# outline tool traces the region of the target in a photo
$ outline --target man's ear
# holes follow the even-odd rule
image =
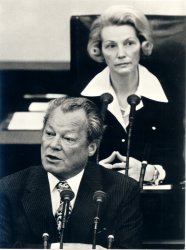
[[[95,142],[91,142],[88,147],[89,153],[89,157],[93,156],[95,153],[97,149],[97,143]]]

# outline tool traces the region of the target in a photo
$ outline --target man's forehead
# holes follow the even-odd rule
[[[69,130],[71,129],[72,131],[73,127],[76,127],[80,126],[84,128],[85,128],[85,125],[87,125],[87,119],[85,111],[82,109],[75,110],[71,111],[64,112],[58,107],[52,112],[48,120],[48,125],[51,126],[53,125],[67,127],[67,129],[69,125]]]

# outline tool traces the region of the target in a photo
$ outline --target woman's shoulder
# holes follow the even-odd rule
[[[109,68],[107,67],[93,77],[89,83],[88,81],[88,83],[81,93],[82,96],[99,96],[104,93],[106,88],[108,88],[109,82],[110,84],[109,77]]]

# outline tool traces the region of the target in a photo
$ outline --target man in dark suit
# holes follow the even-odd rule
[[[97,249],[102,249],[107,248],[107,238],[111,233],[115,237],[113,248],[140,248],[142,220],[139,204],[139,190],[138,183],[134,180],[121,174],[105,168],[94,163],[88,162],[88,158],[94,155],[100,142],[103,132],[103,123],[95,105],[89,100],[85,98],[62,97],[51,102],[45,116],[41,148],[41,154],[42,166],[36,166],[28,168],[24,170],[3,178],[0,182],[0,248],[42,248],[42,237],[43,233],[48,233],[50,248],[59,247],[59,233],[57,229],[56,215],[60,202],[60,194],[56,187],[59,181],[65,181],[69,188],[73,191],[75,195],[70,204],[71,212],[64,233],[64,248],[69,249],[91,249],[93,238],[94,219],[96,215],[96,204],[93,198],[96,191],[100,190],[106,193],[106,200],[102,206],[96,237]]]

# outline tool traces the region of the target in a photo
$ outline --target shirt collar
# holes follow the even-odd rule
[[[141,65],[139,65],[139,83],[138,88],[136,92],[137,95],[142,96],[155,101],[162,102],[168,102],[168,100],[160,83],[156,76],[151,73],[148,69]]]
[[[106,92],[110,93],[113,97],[113,102],[111,102],[108,106],[108,110],[112,113],[122,126],[125,130],[128,125],[129,121],[128,122],[128,118],[130,111],[130,106],[128,105],[125,111],[124,117],[127,119],[123,119],[120,106],[119,105],[117,97],[113,88],[110,82],[110,72],[108,67],[106,67],[106,68],[95,76],[89,83],[81,93],[81,95],[86,96],[99,96]],[[143,66],[139,64],[139,83],[138,88],[135,94],[139,96],[139,97],[143,96],[149,99],[160,102],[168,102],[167,98],[159,81],[156,77]],[[143,104],[142,99],[138,105],[137,104],[136,110],[143,108]]]
[[[67,180],[66,180],[69,185],[74,193],[76,197],[79,187],[84,171],[84,168],[81,172],[76,175],[72,177]],[[54,176],[54,175],[49,172],[47,173],[48,175],[49,184],[50,188],[50,192],[52,193],[56,187],[56,186],[59,181],[59,179]]]
[[[159,81],[148,69],[141,65],[139,65],[139,85],[136,94],[140,96],[143,96],[149,99],[160,102],[168,102],[168,100]],[[106,92],[108,92],[113,95],[113,89],[110,83],[109,74],[109,69],[107,66],[106,68],[95,76],[89,83],[81,93],[84,96],[99,96]]]

